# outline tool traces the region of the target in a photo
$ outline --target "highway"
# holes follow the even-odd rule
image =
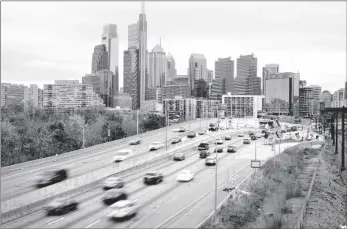
[[[154,133],[147,133],[142,137],[142,141],[140,145],[131,146],[128,144],[129,140],[128,139],[122,140],[122,143],[117,143],[115,140],[115,144],[104,149],[88,151],[84,154],[78,154],[74,156],[65,157],[64,154],[56,156],[53,156],[54,160],[50,157],[30,162],[30,166],[22,166],[25,168],[11,171],[7,170],[7,172],[2,174],[1,181],[1,201],[3,201],[23,194],[34,190],[35,179],[44,171],[47,170],[63,168],[68,169],[69,173],[69,178],[81,175],[91,171],[96,170],[105,166],[113,163],[112,160],[115,152],[121,149],[133,149],[133,156],[134,156],[148,152],[149,145],[153,142],[165,142],[166,134],[165,136],[166,129],[163,128]],[[187,135],[185,133],[181,133],[173,132],[173,130],[183,126],[188,130],[189,124],[184,122],[183,124],[179,124],[168,127],[168,146],[171,147],[171,138],[178,136],[182,137]],[[198,130],[200,127],[200,121],[192,121],[190,125],[191,130]],[[201,123],[202,127],[207,127],[208,123],[212,122],[216,122],[216,118],[211,120],[202,120]],[[16,167],[21,167],[19,163]],[[163,148],[156,153],[164,150]],[[4,169],[6,172],[6,167]],[[132,139],[133,137],[128,138]]]
[[[3,228],[123,228],[127,227],[134,228],[148,228],[163,227],[182,228],[195,227],[205,218],[211,213],[211,208],[213,211],[214,166],[208,167],[204,164],[205,160],[199,158],[196,146],[185,151],[186,155],[186,160],[176,162],[172,160],[164,162],[149,169],[131,174],[124,177],[126,183],[125,190],[129,195],[129,199],[136,199],[138,203],[141,207],[137,216],[133,219],[125,222],[117,223],[108,220],[104,217],[109,213],[110,209],[100,202],[104,192],[101,187],[82,194],[75,198],[80,204],[79,210],[63,216],[46,217],[44,211],[39,211],[2,225]],[[243,138],[238,138],[234,135],[232,141],[224,141],[224,153],[218,153],[218,182],[219,186],[218,195],[218,202],[221,202],[228,193],[222,192],[229,172],[231,180],[233,170],[236,174],[235,178],[235,184],[244,179],[252,170],[250,167],[250,160],[254,158],[254,141],[249,145],[242,145]],[[155,170],[160,171],[164,173],[164,182],[157,185],[149,186],[144,185],[142,181],[144,172]],[[188,183],[180,183],[176,181],[177,173],[184,168],[188,168],[196,173],[194,180]],[[260,143],[264,140],[260,138],[257,142],[258,159],[264,160],[273,155],[270,146],[264,146]],[[238,152],[234,153],[226,153],[226,146],[234,143],[238,148]],[[282,151],[285,147],[285,144],[283,144]],[[287,143],[294,145],[295,143]]]

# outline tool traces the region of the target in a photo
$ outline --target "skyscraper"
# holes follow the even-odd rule
[[[207,93],[201,91],[206,89],[204,88],[200,88],[204,85],[203,81],[207,82],[208,78],[207,67],[207,62],[205,56],[202,54],[191,54],[189,61],[188,75],[189,79],[189,83],[191,87],[192,91],[192,96],[197,96],[199,90],[199,94],[205,94]]]
[[[146,77],[147,78],[148,65],[148,61],[147,40],[147,24],[145,10],[145,4],[146,3],[142,2],[142,8],[141,13],[139,16],[138,26],[139,32],[139,36],[138,40],[139,46],[139,52],[140,80],[140,103],[145,100],[145,95],[147,83]]]
[[[177,76],[177,71],[175,67],[175,60],[171,54],[169,53],[168,52],[167,59],[167,74],[168,72],[167,77],[170,81],[171,80]]]
[[[216,60],[215,63],[215,78],[221,78],[225,79],[225,91],[223,91],[223,94],[226,94],[228,92],[232,92],[232,88],[234,77],[234,61],[230,59],[232,58],[230,57],[226,57],[228,58],[218,58],[217,62]]]
[[[166,56],[164,51],[161,45],[156,45],[149,54],[149,66],[148,83],[148,87],[153,88],[159,87],[166,86],[165,84],[167,75],[167,67]]]
[[[123,73],[124,79],[124,87],[123,89],[124,93],[129,94],[132,99],[132,109],[137,110],[135,109],[140,109],[140,81],[139,58],[139,50],[134,47],[135,48],[129,48],[128,50],[124,51],[124,75]]]
[[[106,50],[106,46],[103,44],[102,44],[94,47],[94,52],[92,58],[92,68],[91,72],[93,73],[102,70],[109,69],[109,59],[108,61],[109,56],[107,51]]]
[[[324,103],[324,107],[327,108],[332,106],[332,97],[333,99],[331,92],[327,90],[323,90],[321,96],[320,101]]]
[[[108,24],[103,27],[102,40],[102,44],[105,45],[107,53],[108,53],[108,70],[112,71],[114,75],[118,75],[118,72],[116,72],[118,68],[119,62],[119,48],[117,30],[117,25],[113,24]],[[98,69],[101,70],[103,69]]]
[[[262,93],[265,94],[266,87],[265,83],[265,79],[266,80],[268,76],[279,73],[279,65],[277,64],[267,64],[267,66],[266,64],[264,68],[263,66],[262,73],[262,80],[263,84]]]
[[[255,55],[253,54],[249,55],[241,55],[237,60],[237,77],[257,77],[257,58],[253,56]]]
[[[299,90],[299,115],[302,117],[313,117],[319,114],[319,107],[321,91],[321,87],[319,86],[307,86],[305,87],[301,87]]]
[[[139,30],[138,23],[135,23],[128,26],[128,48],[134,48],[138,49],[139,47],[139,41],[138,43],[139,35]]]

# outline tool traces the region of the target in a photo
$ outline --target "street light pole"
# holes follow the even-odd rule
[[[137,110],[137,136],[139,133],[139,110]]]
[[[82,147],[84,150],[85,146],[85,117],[83,114],[83,119],[82,126],[83,124],[82,129],[82,139],[83,137],[82,142]]]
[[[169,121],[168,118],[169,118],[168,114],[168,110],[166,109],[165,108],[166,113],[165,111],[166,115],[165,114],[166,118],[165,116],[166,122],[166,140],[165,153],[167,153],[167,140],[168,142],[167,137],[167,133]]]
[[[212,137],[214,139],[215,145],[215,158],[216,162],[215,173],[215,192],[214,209],[214,218],[216,218],[217,212],[217,186],[219,185],[217,185],[218,163],[218,159],[217,154],[218,156],[217,149],[217,143],[215,137],[213,135],[206,133],[206,135]]]

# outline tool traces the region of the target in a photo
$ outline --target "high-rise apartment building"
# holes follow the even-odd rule
[[[207,61],[204,55],[202,54],[191,54],[189,61],[188,75],[189,79],[189,83],[191,87],[192,91],[192,94],[194,97],[197,93],[196,89],[197,87],[196,85],[197,81],[202,80],[207,81],[208,79],[207,65]]]
[[[28,97],[24,99],[28,102],[29,100],[33,107],[38,108],[42,108],[43,100],[43,90],[37,87],[39,86],[35,84],[31,84],[29,88],[28,89]]]
[[[237,60],[237,77],[257,77],[257,58],[253,56],[255,55],[253,54],[249,55],[241,55]]]
[[[232,88],[234,77],[234,61],[230,59],[232,58],[230,57],[226,57],[228,58],[218,58],[217,62],[216,60],[215,63],[215,78],[221,78],[225,79],[225,91],[223,91],[223,94],[226,94],[228,92],[232,92]]]
[[[298,116],[299,114],[299,88],[300,74],[298,73],[284,72],[286,73],[274,73],[266,76],[265,83],[265,109],[267,113],[275,115],[279,115],[279,114],[283,115]]]
[[[171,80],[177,76],[177,72],[175,64],[175,60],[171,54],[172,53],[168,53],[167,58],[167,74],[168,72],[167,76],[168,80]]]
[[[199,99],[197,101],[196,113],[196,117],[199,118],[210,118],[217,117],[217,109],[221,103],[221,102],[217,100],[213,100]]]
[[[93,74],[87,74],[86,76],[82,77],[82,84],[88,84],[93,85],[93,89],[95,93],[99,95],[99,96],[103,101],[106,107],[115,107],[115,103],[114,100],[117,92],[116,88],[118,88],[118,80],[117,80],[115,75],[110,71],[106,69],[91,73]]]
[[[92,68],[91,72],[93,73],[101,70],[108,69],[109,69],[109,59],[108,61],[109,55],[104,44],[99,45],[95,46],[94,51],[92,58]]]
[[[108,56],[108,70],[110,70],[114,75],[118,75],[119,57],[119,44],[117,32],[117,25],[113,24],[108,24],[103,27],[102,40],[102,44],[105,45]],[[100,70],[104,70],[102,69],[97,69]],[[118,87],[117,90],[118,92]]]
[[[149,88],[153,88],[165,86],[165,82],[166,82],[165,78],[167,77],[167,66],[166,55],[161,45],[156,45],[149,54],[149,67],[148,82],[148,86]]]
[[[324,92],[323,90],[320,98],[320,101],[324,103],[324,107],[327,108],[332,106],[333,95],[332,95],[330,91],[326,90],[324,90]]]
[[[15,105],[19,105],[25,101],[29,96],[29,89],[28,87],[24,85],[20,85],[7,83],[2,83],[1,86],[1,106]]]
[[[191,95],[191,90],[189,85],[188,84],[186,85],[174,85],[166,86],[161,88],[161,95],[159,101],[160,102],[165,99],[173,99],[177,96],[179,96],[183,98],[189,98]]]
[[[124,72],[123,77],[124,75],[124,87],[123,89],[124,93],[128,94],[132,99],[132,108],[133,110],[140,109],[140,83],[141,77],[140,79],[139,58],[139,49],[134,48],[130,48],[126,51],[124,51],[124,69],[123,67]]]
[[[262,87],[262,93],[265,94],[265,92],[266,88],[265,90],[266,85],[265,84],[265,80],[266,80],[268,76],[279,73],[279,65],[277,64],[267,64],[267,66],[266,64],[264,68],[263,66],[262,73],[262,78],[263,82]]]
[[[314,86],[310,86],[302,87],[299,90],[299,116],[304,117],[313,117],[319,115],[320,105],[320,103],[321,87],[313,85]]]
[[[43,107],[45,110],[57,112],[66,112],[73,111],[80,108],[85,108],[91,106],[104,106],[103,101],[93,90],[93,86],[88,84],[80,84],[78,80],[56,80],[54,84],[45,84],[43,92]]]
[[[258,112],[262,110],[262,101],[264,97],[263,95],[233,95],[230,93],[226,94],[228,95],[223,95],[222,100],[222,104],[226,105],[226,116],[237,117],[250,117],[257,118],[258,114]]]
[[[344,96],[345,91],[344,88],[340,88],[340,89],[334,92],[333,95],[333,99],[332,103],[333,107],[341,107],[346,106],[345,101],[345,94]]]
[[[164,99],[163,102],[163,110],[165,114],[167,110],[169,114],[169,116],[182,117],[183,121],[195,120],[196,118],[196,104],[197,100],[192,98],[187,98],[177,97],[173,99]]]

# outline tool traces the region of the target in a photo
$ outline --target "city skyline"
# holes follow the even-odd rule
[[[247,55],[254,53],[258,60],[257,76],[261,77],[262,66],[275,63],[280,65],[280,72],[300,72],[301,78],[310,84],[320,84],[323,89],[333,92],[341,88],[342,83],[346,80],[346,10],[345,3],[300,3],[256,3],[219,2],[212,7],[210,2],[191,3],[187,2],[167,2],[159,4],[155,2],[146,2],[146,11],[148,26],[148,42],[147,49],[151,50],[161,39],[164,50],[175,58],[177,73],[186,75],[190,56],[194,52],[204,54],[207,60],[207,68],[214,71],[214,63],[217,59],[229,56],[235,61],[240,55]],[[119,29],[119,55],[123,55],[128,46],[128,25],[133,24],[142,8],[140,2],[90,3],[58,3],[54,2],[36,3],[13,3],[7,2],[3,4],[2,25],[2,82],[32,84],[37,84],[42,88],[42,84],[51,83],[55,80],[80,79],[90,71],[90,58],[96,45],[100,43],[100,35],[105,24],[116,24]],[[239,24],[236,19],[244,12],[253,13],[253,16]],[[120,85],[123,86],[123,58],[119,58]],[[188,17],[192,7],[196,8],[194,18],[182,25],[183,21]],[[270,15],[260,14],[263,8],[271,11]],[[38,25],[35,21],[43,17],[47,19]],[[230,25],[231,30],[219,30],[226,25]],[[201,16],[210,11],[208,20]],[[74,10],[79,9],[80,17],[76,17]],[[222,22],[227,14],[230,23]],[[273,19],[281,15],[280,23]],[[58,17],[63,11],[66,18]],[[296,8],[295,12],[291,12],[288,8]],[[71,21],[68,17],[75,17],[76,21]],[[256,18],[259,24],[251,20]],[[23,33],[30,36],[18,36]],[[177,10],[181,11],[178,18]],[[124,13],[119,13],[120,7]],[[88,13],[95,15],[88,17]],[[165,16],[162,20],[155,20]],[[319,12],[324,12],[323,17]],[[29,13],[32,18],[27,18]],[[162,26],[164,21],[166,26]]]

